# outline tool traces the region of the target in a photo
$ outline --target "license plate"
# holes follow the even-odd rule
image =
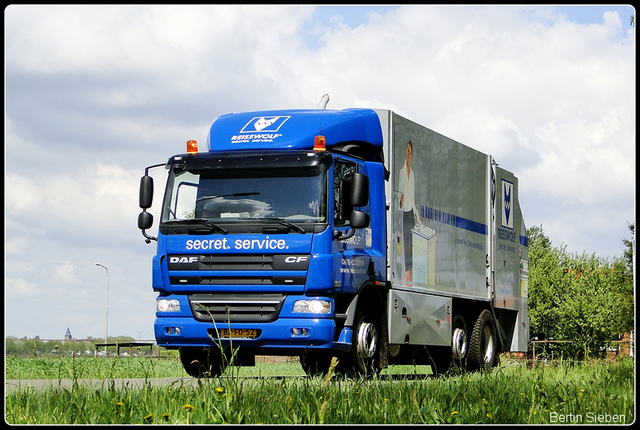
[[[258,337],[258,329],[237,329],[218,329],[220,338],[246,338],[253,339]]]

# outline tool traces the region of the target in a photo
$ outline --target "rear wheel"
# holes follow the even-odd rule
[[[430,346],[427,350],[431,359],[432,371],[434,374],[439,376],[444,374],[448,371],[451,366],[452,362],[452,356],[450,347],[436,346]]]
[[[432,364],[435,369],[432,369],[435,374],[442,375],[449,371],[457,371],[465,368],[468,350],[467,335],[467,330],[465,320],[462,315],[457,315],[453,317],[451,343],[451,347],[433,346],[429,347],[428,351]]]
[[[483,310],[475,322],[469,343],[468,364],[470,370],[487,370],[495,366],[498,349],[498,343],[496,333],[496,328],[494,320],[489,310]]]
[[[225,362],[223,354],[218,348],[198,347],[180,347],[180,360],[185,370],[190,376],[198,378],[206,378],[215,377],[221,375],[225,369]]]
[[[453,317],[452,338],[452,345],[451,350],[454,368],[462,370],[466,368],[468,349],[468,335],[466,323],[464,317],[461,315],[457,315]]]

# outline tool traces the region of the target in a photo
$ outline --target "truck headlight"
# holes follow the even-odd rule
[[[293,310],[294,313],[307,313],[326,314],[331,312],[331,302],[324,300],[299,300],[294,303]]]
[[[160,299],[156,301],[156,312],[177,312],[181,310],[180,302],[176,299]]]

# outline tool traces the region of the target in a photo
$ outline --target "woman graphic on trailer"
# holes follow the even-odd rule
[[[402,213],[403,246],[404,250],[405,268],[405,275],[404,279],[407,281],[412,281],[412,229],[417,223],[421,224],[415,203],[415,183],[414,172],[411,167],[411,163],[413,154],[413,146],[411,140],[408,140],[406,147],[406,160],[400,172],[399,185],[399,190],[401,194],[400,201],[400,209]]]

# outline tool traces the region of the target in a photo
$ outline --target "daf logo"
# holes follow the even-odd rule
[[[195,256],[189,257],[183,256],[181,257],[170,257],[169,262],[170,263],[174,264],[179,263],[187,263],[185,264],[197,263],[199,257]]]
[[[285,263],[297,263],[306,262],[308,258],[309,257],[303,256],[290,256],[285,258]]]

